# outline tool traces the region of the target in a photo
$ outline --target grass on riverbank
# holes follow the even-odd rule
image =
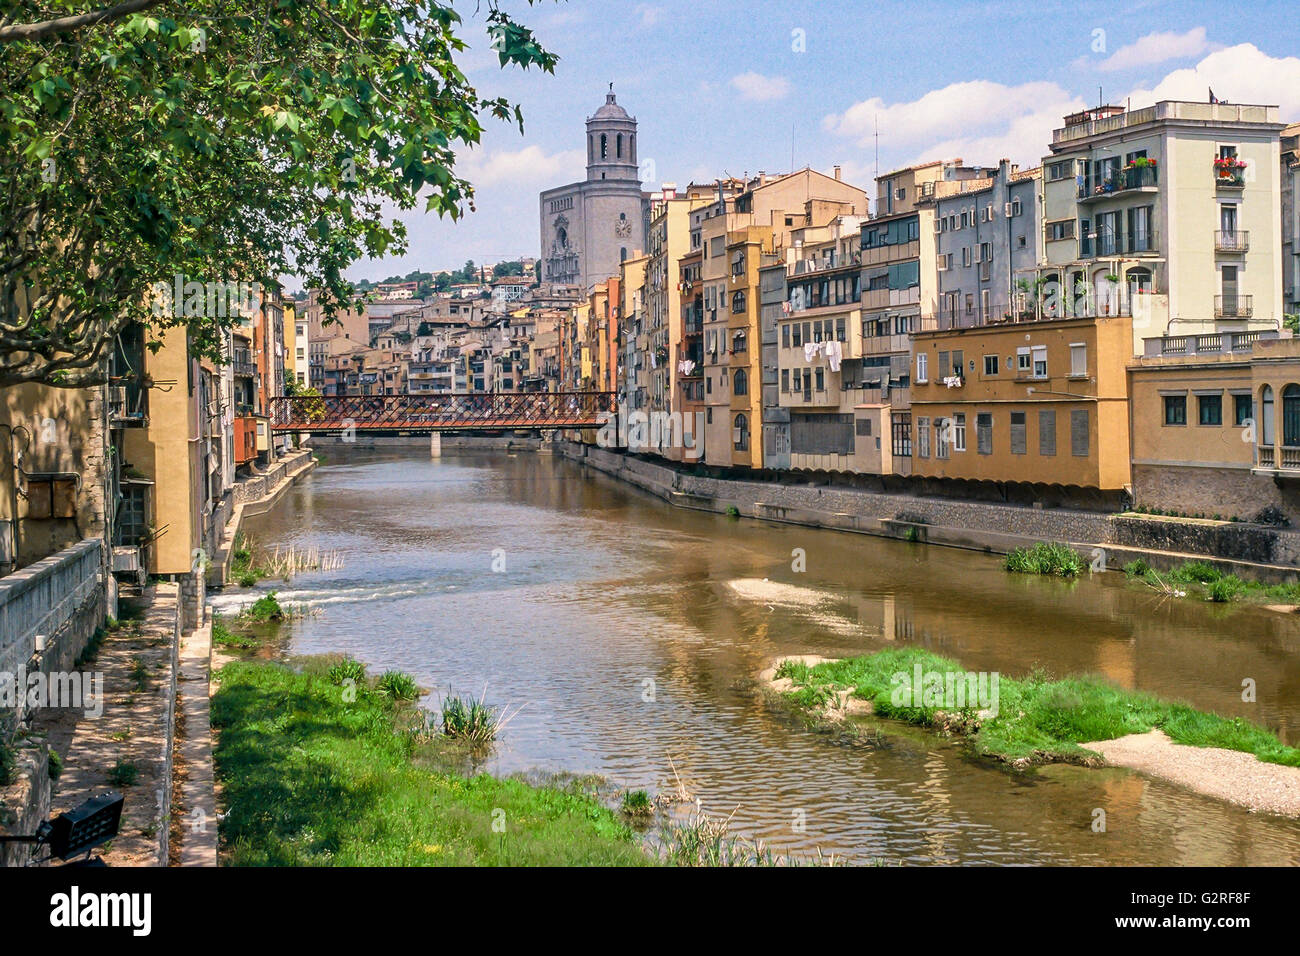
[[[1030,548],[1016,548],[1006,555],[1003,566],[1009,572],[1070,577],[1076,577],[1088,568],[1082,555],[1065,544],[1057,543],[1038,542]]]
[[[345,703],[342,689],[320,674],[295,672],[280,664],[235,662],[219,671],[220,688],[212,702],[213,723],[220,731],[215,764],[229,811],[220,829],[225,862],[234,865],[641,865],[655,862],[640,847],[632,831],[613,812],[586,797],[551,788],[484,776],[466,777],[415,767],[413,737],[393,731],[398,705],[391,696],[360,685],[354,703]],[[504,822],[504,832],[493,831],[497,820]]]
[[[1140,559],[1123,566],[1125,575],[1164,592],[1182,591],[1184,596],[1195,596],[1217,603],[1226,603],[1238,600],[1300,604],[1300,579],[1272,584],[1240,578],[1233,574],[1225,574],[1205,561],[1187,561],[1166,572],[1157,572]]]
[[[1009,760],[1030,759],[1086,761],[1095,756],[1077,745],[1087,742],[1106,740],[1159,728],[1177,743],[1234,750],[1253,754],[1263,761],[1300,767],[1300,749],[1284,746],[1271,732],[1238,718],[1228,718],[1197,711],[1183,704],[1166,702],[1148,694],[1125,690],[1096,677],[1051,678],[1038,672],[1018,680],[1000,676],[997,715],[980,719],[972,708],[959,712],[977,752]],[[896,706],[891,699],[895,674],[912,675],[918,663],[924,672],[966,674],[957,662],[917,648],[898,648],[860,657],[824,662],[811,666],[795,660],[782,661],[775,676],[789,679],[793,686],[786,696],[794,703],[807,710],[820,711],[841,692],[872,703],[874,714],[929,727],[950,726],[940,707]]]

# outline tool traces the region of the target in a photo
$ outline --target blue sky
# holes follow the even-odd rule
[[[561,56],[554,75],[497,67],[474,3],[458,4],[471,47],[461,64],[482,94],[507,96],[523,106],[526,133],[491,120],[481,146],[462,155],[460,170],[477,185],[477,212],[456,224],[416,212],[401,213],[411,236],[406,257],[359,263],[349,274],[360,279],[538,253],[537,191],[584,177],[583,126],[613,80],[620,104],[638,118],[641,160],[654,162],[649,186],[758,171],[779,172],[795,167],[842,165],[845,178],[870,192],[874,166],[872,132],[879,122],[881,170],[925,159],[958,157],[989,165],[1004,155],[1024,165],[1036,165],[1063,113],[1096,103],[1100,85],[1108,102],[1143,106],[1162,98],[1205,99],[1208,86],[1225,101],[1278,104],[1284,121],[1300,121],[1300,19],[1292,2],[1173,2],[1169,0],[1058,4],[1039,2],[752,2],[705,0],[544,0],[532,8],[521,0],[504,0],[500,5],[534,28],[544,46]]]

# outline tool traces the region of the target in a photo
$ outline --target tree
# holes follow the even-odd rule
[[[6,92],[0,107],[0,386],[29,381],[76,387],[103,381],[106,355],[116,335],[132,321],[147,322],[154,338],[168,328],[183,328],[194,354],[218,357],[225,327],[237,320],[224,305],[225,292],[246,282],[269,287],[283,274],[300,275],[331,316],[358,300],[343,271],[360,258],[403,254],[407,240],[401,223],[383,219],[384,204],[410,210],[422,198],[426,210],[456,219],[473,204],[473,186],[455,172],[455,149],[478,142],[486,116],[522,124],[522,111],[503,98],[480,96],[455,63],[465,48],[460,17],[445,3],[410,0],[215,0],[95,7],[83,0],[23,0],[0,23],[0,72]],[[485,21],[500,63],[552,72],[556,58],[537,43],[531,32],[491,4]],[[164,288],[183,293],[169,302]]]
[[[506,276],[523,276],[523,266],[522,261],[516,260],[513,261],[497,263],[493,268],[493,277],[498,278]]]

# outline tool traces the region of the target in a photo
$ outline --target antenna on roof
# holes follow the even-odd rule
[[[878,114],[873,115],[874,133],[874,174],[873,178],[879,178],[879,142],[878,119]]]

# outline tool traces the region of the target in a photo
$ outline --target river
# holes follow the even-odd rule
[[[1112,573],[1070,582],[1007,574],[994,556],[682,510],[568,461],[528,452],[465,452],[432,459],[416,448],[390,451],[337,453],[285,495],[272,511],[245,524],[260,547],[316,547],[339,552],[343,566],[261,586],[312,611],[289,624],[292,653],[349,652],[375,672],[407,670],[424,687],[468,693],[520,710],[483,768],[492,773],[569,771],[604,775],[619,786],[656,791],[677,786],[672,767],[708,814],[731,817],[731,831],[792,853],[833,852],[853,861],[890,863],[1284,865],[1300,863],[1300,822],[1256,814],[1127,771],[1055,765],[1020,773],[968,757],[959,743],[907,728],[891,728],[875,743],[847,744],[840,736],[813,732],[755,692],[751,679],[783,654],[841,656],[912,643],[955,658],[972,670],[1018,676],[1037,666],[1056,674],[1083,672],[1270,726],[1292,745],[1300,738],[1300,628],[1292,618],[1260,608],[1166,598]],[[213,598],[218,609],[234,607],[248,592],[232,589]],[[1258,703],[1240,700],[1245,678],[1257,682]],[[1105,810],[1106,832],[1094,832],[1095,809]],[[791,569],[801,548],[807,570]]]

